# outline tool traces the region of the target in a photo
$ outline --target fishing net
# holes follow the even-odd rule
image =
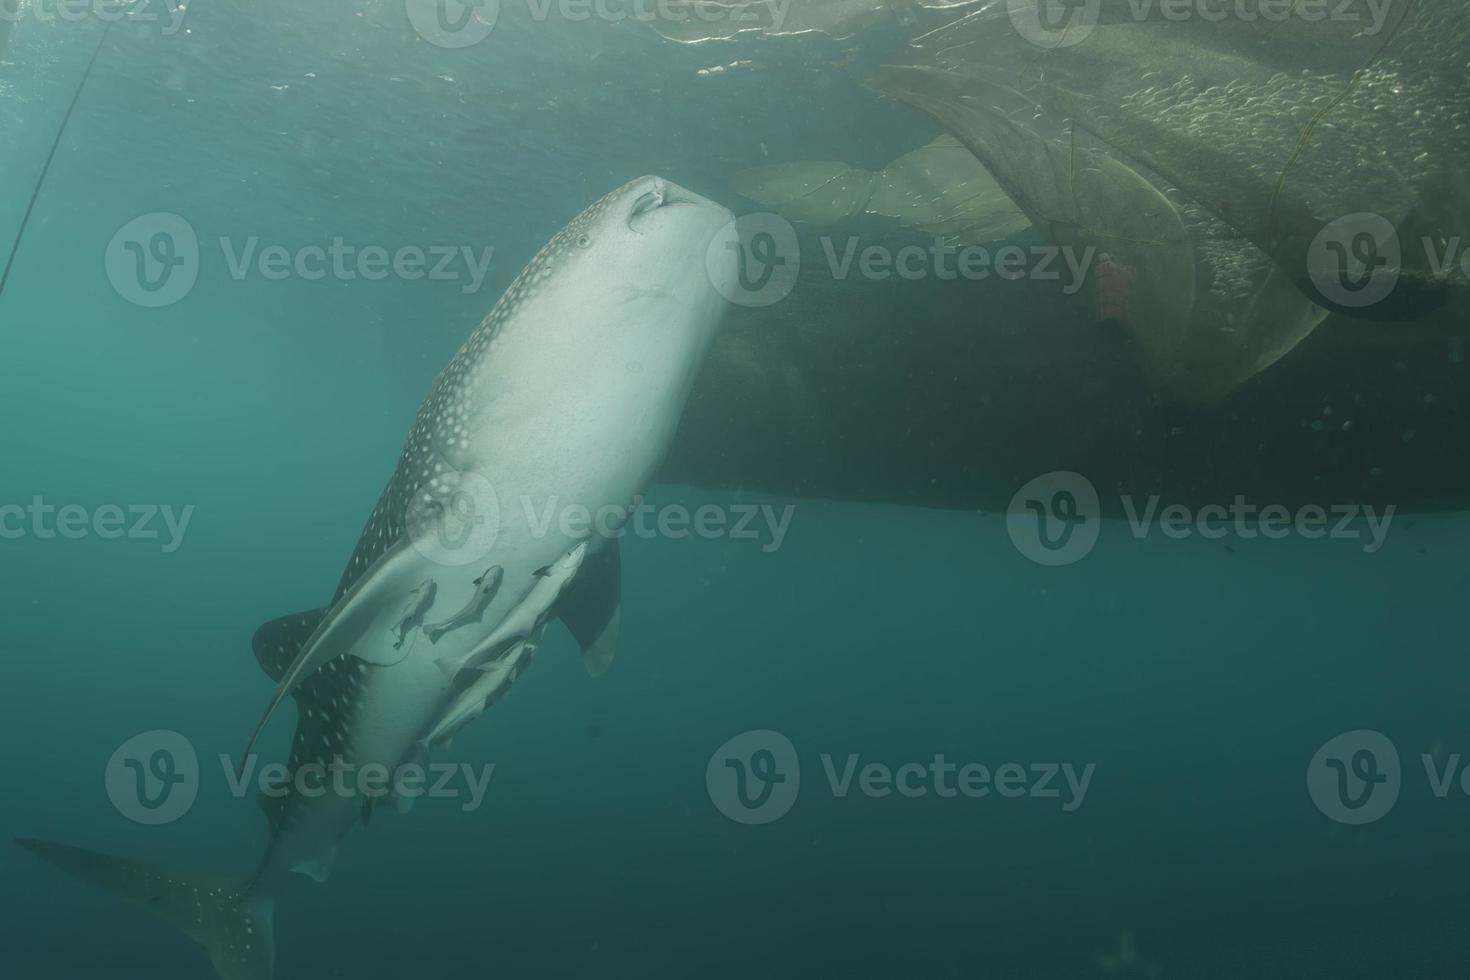
[[[688,43],[723,40],[750,33],[773,36],[819,33],[835,38],[847,38],[886,19],[912,20],[914,9],[943,9],[964,5],[951,0],[728,0],[664,0],[643,19],[665,39]]]
[[[1192,202],[1265,253],[1313,301],[1353,316],[1393,320],[1419,316],[1465,289],[1465,264],[1445,260],[1470,218],[1470,185],[1461,165],[1470,146],[1470,6],[1458,0],[1089,0],[1064,6],[1052,0],[993,0],[913,44],[913,63],[952,85],[908,75],[889,90],[902,99],[925,93],[932,113],[937,97],[1038,111],[1037,133],[1057,135],[1046,123],[1071,122]],[[959,135],[972,149],[989,134],[984,125]]]
[[[1209,400],[1224,394],[1284,354],[1327,315],[1278,272],[1263,252],[1165,183],[1149,177],[1073,130],[1043,136],[1033,112],[1021,123],[983,94],[986,84],[927,69],[889,69],[879,75],[882,86],[935,116],[950,132],[958,134],[1049,240],[1073,251],[1091,270],[1098,319],[1118,322],[1127,330],[1139,363],[1156,388],[1174,400]]]
[[[1295,0],[1192,0],[1188,3],[1093,0],[1063,6],[1048,0],[994,0],[913,42],[911,64],[881,69],[874,81],[880,89],[930,114],[968,147],[1047,235],[1062,245],[1098,250],[1098,313],[1125,324],[1149,376],[1166,392],[1183,400],[1216,398],[1287,353],[1332,310],[1373,319],[1411,320],[1463,295],[1467,271],[1454,261],[1470,206],[1463,172],[1470,108],[1465,99],[1470,8],[1456,0]]]
[[[775,209],[789,221],[824,226],[861,212],[872,194],[875,178],[873,174],[861,168],[837,161],[797,161],[754,168],[740,172],[732,178],[732,184],[741,194],[763,205]]]
[[[740,193],[776,211],[792,222],[822,227],[862,214],[893,218],[902,227],[916,230],[954,247],[1003,240],[1028,228],[1031,222],[974,155],[955,138],[944,136],[905,154],[876,173],[845,163],[829,161],[801,161],[763,166],[737,173],[731,182]]]
[[[1029,228],[1030,221],[976,157],[954,137],[944,136],[893,161],[881,173],[866,207],[870,213],[894,218],[903,226],[933,235],[951,245],[982,244],[1006,239]]]

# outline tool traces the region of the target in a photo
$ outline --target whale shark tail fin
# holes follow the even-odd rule
[[[19,845],[76,878],[148,908],[206,948],[221,980],[271,980],[273,969],[273,898],[212,877],[167,871],[134,861],[37,839],[17,839]]]

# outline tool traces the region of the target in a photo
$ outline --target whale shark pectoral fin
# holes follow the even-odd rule
[[[250,738],[241,761],[248,760],[261,734],[280,705],[309,676],[330,660],[349,651],[363,661],[380,666],[391,666],[401,661],[407,654],[394,649],[385,630],[382,643],[359,642],[373,629],[382,625],[385,609],[401,609],[404,600],[421,582],[420,558],[409,539],[400,539],[385,552],[327,612],[279,680],[277,689]]]
[[[411,645],[391,642],[419,627],[437,595],[437,581],[423,578],[423,557],[408,538],[403,538],[392,545],[333,607],[284,680],[295,686],[334,657],[347,652],[367,663],[379,666],[392,666],[402,661]]]
[[[583,565],[573,582],[558,603],[557,614],[579,644],[586,668],[591,676],[599,676],[609,668],[615,656],[620,623],[621,587],[621,566],[619,542],[613,538]]]
[[[324,607],[290,615],[266,622],[256,629],[252,642],[252,649],[260,666],[273,681],[280,681],[307,641],[320,625],[328,610]]]

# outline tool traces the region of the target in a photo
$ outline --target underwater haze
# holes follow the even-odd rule
[[[55,2],[0,2],[0,606],[7,682],[0,688],[0,975],[16,979],[501,977],[1449,980],[1466,974],[1462,936],[1470,902],[1470,519],[1456,511],[1400,506],[1391,495],[1221,501],[1219,511],[1090,479],[1081,461],[994,476],[1016,492],[1009,507],[874,501],[852,475],[852,492],[800,493],[682,465],[690,440],[719,457],[745,423],[777,411],[793,433],[842,409],[854,446],[874,419],[946,414],[948,377],[915,377],[904,399],[833,407],[824,391],[871,388],[892,400],[901,363],[849,363],[840,301],[818,332],[792,321],[810,274],[852,237],[891,250],[1090,248],[1086,291],[990,278],[965,329],[1046,335],[1042,319],[1092,326],[1130,367],[1129,410],[1155,410],[1186,389],[1212,390],[1172,419],[1210,412],[1352,303],[1306,294],[1316,270],[1296,267],[1176,171],[1168,140],[1152,127],[1126,131],[1166,149],[1127,159],[1149,186],[1099,192],[1099,201],[1203,201],[1181,224],[1209,262],[1270,284],[1229,312],[1201,282],[1197,305],[1142,299],[1148,263],[1097,241],[1162,234],[1144,205],[1072,238],[1068,221],[986,154],[1010,129],[960,130],[968,99],[880,92],[883,67],[962,14],[996,4],[794,3],[792,30],[692,34],[610,14],[658,6],[533,2],[142,0],[64,12]],[[693,289],[733,308],[690,400],[718,424],[684,432],[667,465],[616,531],[618,656],[603,674],[571,603],[585,598],[594,557],[503,658],[522,658],[461,729],[452,709],[385,762],[425,766],[429,785],[364,807],[325,858],[273,879],[274,969],[258,948],[269,926],[223,934],[188,889],[256,909],[272,841],[294,831],[266,799],[262,767],[301,758],[297,711],[283,709],[242,782],[242,751],[281,679],[256,629],[299,610],[342,609],[363,535],[420,409],[456,353],[549,240],[575,258],[599,199],[653,186],[626,224],[712,203],[776,222],[801,237],[803,276],[789,305],[750,274],[777,224],[740,225],[737,286],[722,287],[716,238]],[[560,459],[587,421],[622,413],[652,433],[676,337],[594,361],[644,381],[608,386],[637,409],[574,393],[595,388],[547,374],[512,379],[547,396],[548,433],[507,442],[532,460]],[[342,653],[342,663],[389,691],[410,660],[503,619],[478,578],[468,606],[393,592],[388,659]],[[667,299],[631,262],[627,292],[563,264],[514,287],[509,301],[574,294],[570,315],[530,326],[585,343],[618,303]],[[1375,433],[1432,469],[1412,418],[1373,419],[1369,398],[1280,423],[1307,433]],[[1397,319],[1372,346],[1387,381],[1408,371],[1393,345],[1432,333],[1448,365],[1465,318],[1457,276],[1411,335]],[[772,350],[832,360],[775,403],[733,383]],[[964,159],[946,187],[905,173],[903,209],[894,162],[937,139]],[[1449,227],[1421,217],[1470,194],[1406,191],[1400,229]],[[1008,440],[1045,441],[1048,427],[1082,426],[1062,415],[1013,426]],[[920,303],[893,325],[913,345],[935,314]],[[401,711],[343,725],[341,738],[401,722]],[[1044,366],[1013,379],[1029,399],[1048,390]],[[1411,412],[1463,397],[1462,373]],[[496,497],[504,538],[524,500]],[[1083,148],[1114,159],[1100,122]],[[298,784],[288,797],[304,811],[315,802]]]

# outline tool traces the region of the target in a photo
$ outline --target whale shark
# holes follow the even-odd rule
[[[547,502],[594,511],[630,506],[661,462],[737,281],[734,219],[726,209],[660,177],[632,180],[590,207],[558,233],[520,274],[434,383],[328,606],[268,621],[254,634],[253,653],[276,687],[246,754],[281,704],[294,699],[298,714],[287,773],[331,765],[400,767],[422,759],[504,694],[527,667],[550,620],[565,624],[594,674],[606,668],[617,646],[621,584],[617,539],[568,522],[531,520]],[[179,872],[48,841],[23,839],[20,845],[81,879],[145,905],[205,947],[221,980],[265,980],[274,974],[274,896],[291,873],[326,881],[341,840],[356,824],[369,822],[377,795],[361,791],[307,792],[289,777],[260,796],[272,835],[253,875],[233,879]]]

